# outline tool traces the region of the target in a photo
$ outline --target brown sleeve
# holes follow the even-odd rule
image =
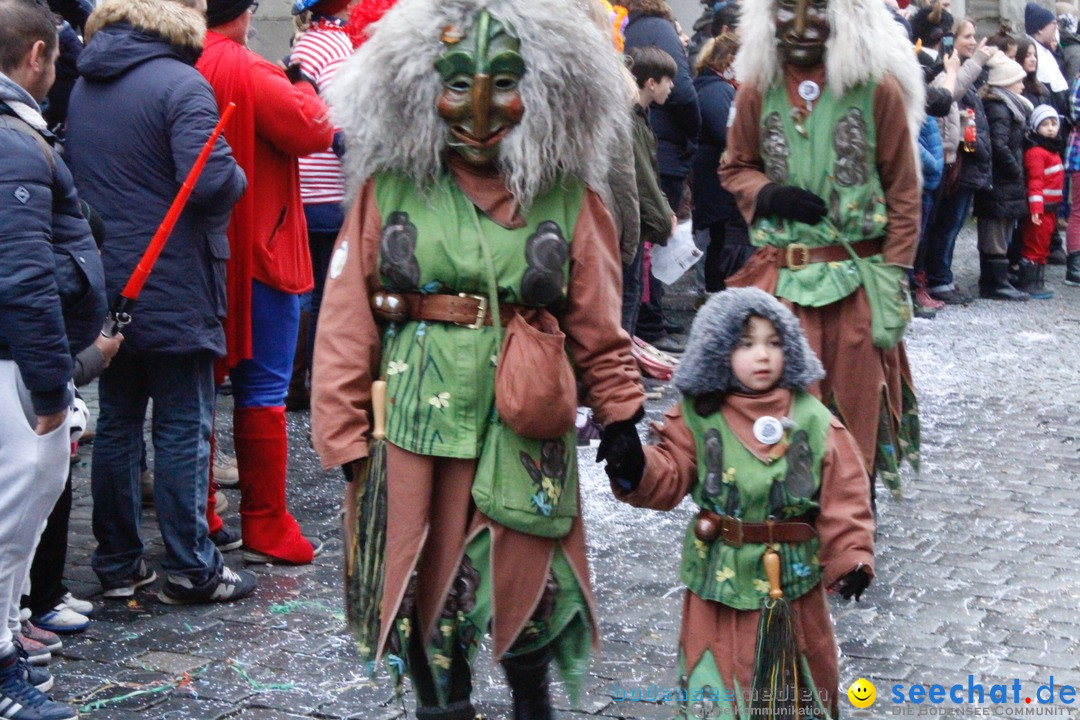
[[[560,318],[560,324],[567,337],[567,344],[585,390],[585,403],[593,409],[597,422],[603,425],[633,417],[644,404],[644,394],[639,371],[630,350],[630,338],[621,327],[622,269],[617,238],[612,220],[600,197],[593,190],[587,190],[577,220],[571,245],[570,274],[567,305]]]
[[[872,578],[874,573],[874,522],[871,509],[869,480],[863,465],[861,454],[849,432],[834,418],[828,437],[825,457],[822,464],[822,482],[820,496],[821,511],[816,523],[821,542],[820,559],[822,564],[825,587],[830,586],[862,563]]]
[[[921,210],[921,197],[914,145],[907,122],[907,110],[899,83],[892,75],[886,75],[875,91],[873,109],[877,139],[877,166],[885,197],[888,218],[883,253],[884,262],[909,268],[913,265],[920,226]]]
[[[759,131],[762,96],[758,90],[744,86],[735,95],[735,113],[732,125],[728,129],[726,150],[721,158],[719,174],[723,187],[734,195],[739,209],[748,224],[753,221],[757,194],[769,181],[764,172],[764,165],[760,155]]]
[[[649,444],[644,447],[646,462],[644,475],[638,487],[630,494],[614,483],[610,484],[613,492],[619,500],[634,506],[666,511],[676,507],[692,488],[697,476],[696,447],[693,435],[683,419],[681,407],[677,404],[664,414],[664,424],[652,423],[651,427],[658,440],[657,444]]]
[[[369,180],[347,215],[332,256],[336,260],[347,242],[347,253],[341,273],[335,276],[335,260],[331,261],[320,312],[314,353],[311,409],[313,445],[326,469],[366,457],[370,410],[370,390],[379,368],[380,332],[372,314],[368,300],[371,288],[376,286],[375,269],[381,220],[374,198],[373,180]]]

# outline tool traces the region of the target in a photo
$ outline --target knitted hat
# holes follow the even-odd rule
[[[1006,87],[1023,80],[1027,74],[1020,64],[1010,59],[1003,53],[997,53],[987,61],[986,66],[988,73],[988,84],[992,86]]]
[[[207,9],[206,13],[207,23],[207,27],[211,28],[225,24],[241,15],[254,3],[254,0],[207,0]]]
[[[1055,22],[1054,14],[1049,10],[1033,2],[1029,2],[1025,7],[1025,30],[1028,35],[1033,35],[1050,24]]]
[[[1035,107],[1029,119],[1029,127],[1033,132],[1037,130],[1040,124],[1045,120],[1049,118],[1059,119],[1057,111],[1052,107],[1046,104],[1042,104]]]

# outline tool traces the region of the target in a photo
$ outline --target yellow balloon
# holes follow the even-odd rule
[[[864,678],[860,678],[849,687],[848,692],[848,698],[852,705],[858,708],[867,708],[875,702],[876,698],[876,690],[875,686]]]

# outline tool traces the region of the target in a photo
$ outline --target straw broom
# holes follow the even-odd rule
[[[358,649],[365,662],[372,663],[378,654],[385,555],[387,514],[386,431],[386,381],[379,380],[372,383],[372,405],[373,427],[366,472],[357,473],[348,491],[344,516],[345,557],[344,571],[346,616],[347,624],[356,639]]]

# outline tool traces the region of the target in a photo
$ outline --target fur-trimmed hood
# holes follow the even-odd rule
[[[900,84],[906,101],[908,125],[915,154],[918,160],[917,140],[925,115],[925,89],[923,75],[911,43],[903,27],[897,22],[881,0],[828,0],[828,14],[831,31],[826,43],[825,63],[827,84],[839,94],[857,85],[868,82],[880,82],[886,74],[892,74]],[[734,64],[739,84],[754,87],[763,92],[781,79],[782,63],[775,36],[776,0],[755,0],[740,4],[739,31],[741,42]]]
[[[197,53],[202,50],[206,31],[205,18],[199,11],[171,0],[106,0],[90,16],[85,26],[85,41],[88,45],[96,32],[113,25],[126,24],[137,30],[159,36],[173,45]]]
[[[524,109],[523,120],[502,141],[497,163],[508,189],[524,207],[562,174],[579,176],[595,189],[605,184],[610,163],[608,150],[618,138],[628,136],[630,118],[621,66],[609,35],[587,16],[578,0],[547,0],[538,3],[515,0],[401,0],[369,30],[371,37],[343,66],[327,94],[335,123],[343,129],[349,148],[344,160],[352,195],[376,171],[393,170],[414,178],[421,187],[429,184],[443,170],[448,146],[448,129],[435,108],[443,86],[434,64],[445,50],[439,36],[447,25],[470,29],[479,10],[486,9],[518,36],[526,70],[520,85]]]
[[[778,387],[790,390],[804,390],[825,376],[823,366],[807,342],[800,323],[791,311],[770,294],[755,288],[728,289],[712,297],[698,312],[693,322],[686,350],[673,379],[673,384],[685,395],[694,397],[712,393],[725,393],[744,390],[733,375],[730,356],[742,337],[744,326],[749,317],[758,316],[769,320],[779,332],[783,346],[784,368]]]

